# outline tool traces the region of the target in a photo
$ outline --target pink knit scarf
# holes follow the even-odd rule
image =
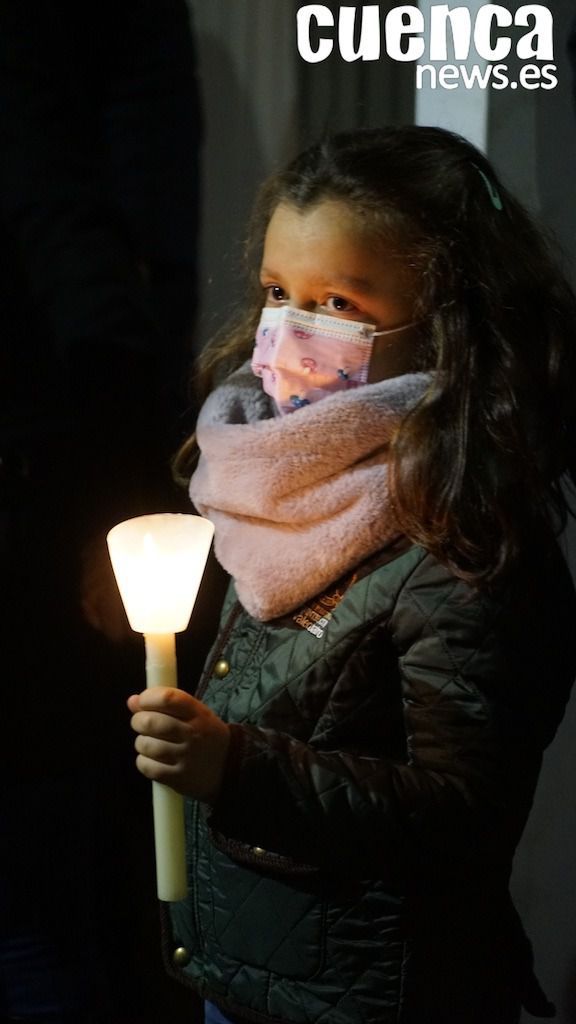
[[[191,502],[215,525],[215,552],[222,565],[234,579],[240,601],[253,618],[269,620],[296,609],[399,535],[390,506],[387,461],[389,444],[402,417],[419,401],[429,384],[430,374],[410,374],[336,394],[284,416],[274,418],[268,398],[246,364],[210,395],[201,411],[196,429],[201,456],[190,484]]]

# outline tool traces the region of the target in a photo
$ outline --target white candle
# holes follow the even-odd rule
[[[113,568],[131,628],[145,636],[147,686],[177,686],[177,675],[174,633],[186,630],[201,579],[214,530],[210,522],[198,516],[178,514],[156,514],[134,518],[119,524],[110,531],[107,539]],[[153,781],[154,827],[158,898],[164,901],[174,901],[184,898],[187,892],[183,798],[168,786]]]
[[[187,894],[184,816],[184,802],[182,796],[169,787],[157,782],[152,782],[157,887],[157,892],[159,900],[171,902],[183,899]],[[175,638],[173,634],[145,634],[147,687],[161,686],[177,687]]]

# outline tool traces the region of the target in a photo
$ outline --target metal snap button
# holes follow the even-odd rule
[[[175,949],[173,953],[172,958],[174,965],[182,968],[186,966],[190,963],[191,959],[190,952],[184,947],[182,946]]]

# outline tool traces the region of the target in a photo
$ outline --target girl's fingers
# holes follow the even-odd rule
[[[138,735],[134,745],[138,754],[149,760],[157,762],[166,765],[176,765],[180,763],[183,755],[183,748],[181,744],[171,743],[148,736]]]
[[[175,788],[179,774],[179,769],[172,765],[163,763],[139,753],[136,759],[136,767],[141,774],[151,781],[157,781]]]
[[[130,710],[155,711],[183,720],[187,720],[196,716],[202,706],[199,702],[188,693],[173,687],[151,687],[129,698],[127,703]]]
[[[187,733],[187,728],[183,721],[166,714],[147,711],[138,711],[132,716],[131,727],[134,731],[144,736],[152,737],[173,743],[181,743],[185,741]]]

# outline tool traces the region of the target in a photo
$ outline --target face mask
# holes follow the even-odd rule
[[[252,360],[252,371],[262,379],[263,390],[274,399],[280,413],[289,413],[338,391],[347,390],[366,384],[374,338],[407,329],[411,324],[378,333],[373,325],[284,306],[263,309],[257,332]]]

